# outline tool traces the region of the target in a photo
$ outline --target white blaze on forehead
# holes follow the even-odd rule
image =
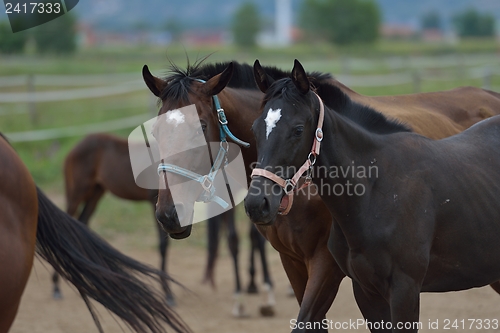
[[[178,124],[184,123],[185,119],[185,117],[183,113],[180,110],[176,109],[174,110],[168,111],[166,114],[166,122],[172,124],[174,124],[176,128]]]
[[[281,116],[281,109],[278,109],[274,110],[270,108],[267,115],[265,119],[266,127],[266,139],[268,138],[271,132],[276,126],[277,122],[280,120]]]

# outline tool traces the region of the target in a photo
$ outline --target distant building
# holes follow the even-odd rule
[[[445,35],[442,30],[438,29],[424,29],[421,33],[421,39],[426,42],[441,42],[445,40]]]
[[[218,46],[226,44],[230,42],[229,32],[222,30],[192,30],[186,32],[182,34],[181,39],[182,43],[187,45],[198,46],[204,45],[209,46]]]
[[[381,30],[381,35],[383,38],[390,39],[410,39],[414,38],[417,34],[417,32],[412,26],[406,25],[391,25],[385,24],[387,25],[382,25]]]

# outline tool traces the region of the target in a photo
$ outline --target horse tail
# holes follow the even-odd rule
[[[189,328],[175,312],[166,304],[161,293],[143,282],[144,277],[161,283],[171,280],[165,273],[143,264],[119,252],[84,225],[63,212],[44,195],[37,186],[39,213],[38,220],[36,252],[51,264],[58,273],[72,283],[78,290],[87,305],[98,328],[102,331],[95,309],[90,302],[89,297],[100,303],[119,317],[132,329],[138,332],[145,332],[149,331],[155,333],[166,332],[161,324],[167,324],[176,332],[190,332]]]

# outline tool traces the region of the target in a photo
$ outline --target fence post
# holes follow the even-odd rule
[[[421,78],[420,74],[418,70],[415,70],[413,73],[412,78],[413,76],[413,91],[414,93],[418,93],[421,92]]]
[[[28,102],[28,109],[32,125],[36,125],[38,122],[38,117],[36,107],[36,102],[35,101],[30,99]],[[28,94],[30,97],[35,95],[35,78],[33,74],[29,74],[27,78],[27,90]]]

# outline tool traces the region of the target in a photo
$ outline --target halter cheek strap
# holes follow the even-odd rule
[[[311,150],[306,160],[295,174],[291,178],[285,179],[267,170],[259,168],[254,168],[252,172],[251,177],[261,176],[269,179],[276,183],[283,188],[285,195],[282,197],[278,211],[278,214],[283,215],[287,215],[292,207],[294,193],[312,184],[312,167],[315,163],[316,159],[320,152],[321,141],[323,140],[323,133],[322,129],[324,118],[324,105],[320,97],[315,92],[314,95],[319,99],[320,109],[317,127],[315,132],[315,136]],[[304,183],[301,186],[297,187],[299,180],[306,171],[307,173]]]

